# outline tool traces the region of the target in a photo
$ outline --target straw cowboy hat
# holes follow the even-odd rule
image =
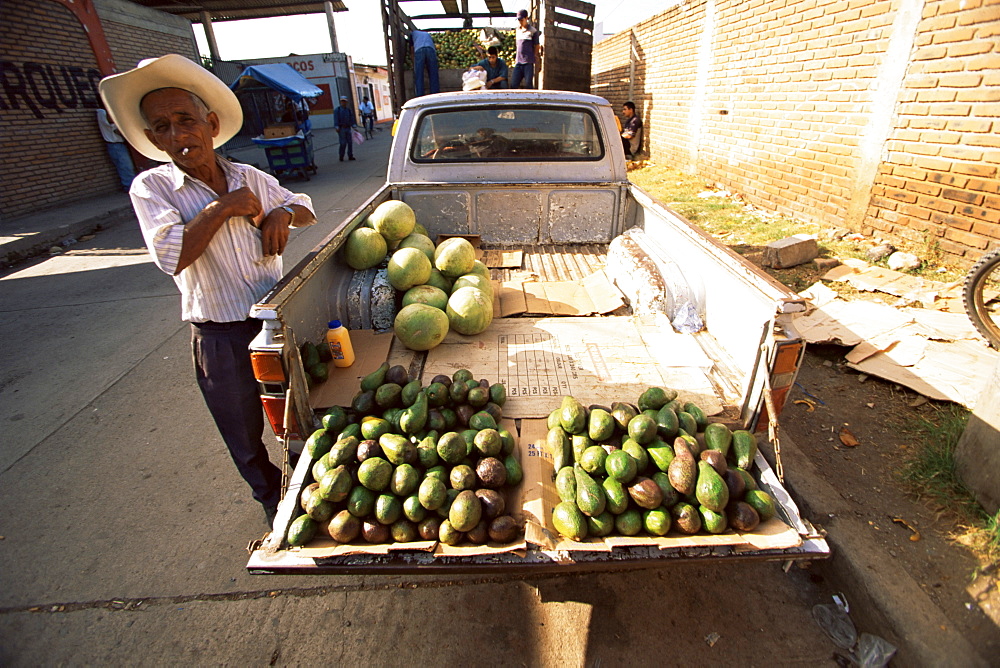
[[[143,97],[148,93],[161,88],[179,88],[196,94],[218,116],[220,123],[220,132],[214,139],[214,149],[219,147],[240,131],[243,120],[242,108],[234,93],[215,75],[189,59],[177,54],[170,54],[159,58],[143,60],[132,70],[103,78],[99,84],[99,91],[112,118],[127,141],[139,152],[148,158],[162,162],[171,162],[168,154],[156,148],[145,136],[146,123],[141,114],[139,105]]]

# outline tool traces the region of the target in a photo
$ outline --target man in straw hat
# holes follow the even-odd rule
[[[232,91],[217,77],[187,58],[173,54],[143,61],[133,70],[103,78],[98,89],[109,111],[127,141],[144,156],[167,163],[137,175],[129,193],[148,248],[159,269],[172,276],[182,295],[182,318],[191,323],[193,353],[197,380],[207,405],[239,471],[253,490],[253,497],[263,505],[270,526],[280,497],[281,472],[270,460],[262,438],[264,424],[258,388],[251,365],[248,346],[261,328],[261,321],[247,317],[251,306],[268,292],[282,276],[282,256],[290,229],[315,223],[310,197],[285,190],[273,177],[247,165],[234,164],[217,156],[214,150],[235,135],[243,124],[241,106]]]

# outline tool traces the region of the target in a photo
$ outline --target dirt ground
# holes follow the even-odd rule
[[[996,598],[997,582],[995,573],[978,574],[976,556],[954,539],[961,531],[959,517],[918,497],[897,477],[913,438],[903,428],[909,420],[933,413],[937,406],[905,387],[860,373],[843,364],[848,347],[810,345],[794,388],[789,394],[781,418],[781,428],[852,505],[857,516],[866,522],[890,559],[898,561],[900,571],[909,573],[938,605],[953,624],[982,651],[983,656],[1000,656],[1000,620],[997,616]],[[822,526],[825,519],[820,508],[811,508],[806,512],[811,522]],[[844,427],[858,443],[850,448],[840,439]],[[984,592],[993,592],[994,599],[986,605]],[[982,609],[992,609],[993,620]]]

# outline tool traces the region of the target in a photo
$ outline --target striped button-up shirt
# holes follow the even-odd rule
[[[185,226],[218,196],[209,186],[185,173],[172,162],[139,174],[132,185],[130,195],[147,246],[157,266],[173,277],[182,295],[182,319],[191,322],[233,322],[245,320],[252,305],[264,296],[282,276],[282,260],[280,255],[264,256],[262,252],[261,233],[247,216],[231,217],[220,227],[201,256],[179,273],[175,274],[181,251]],[[230,192],[246,186],[259,198],[265,214],[282,205],[295,204],[312,209],[311,199],[305,194],[294,194],[281,186],[275,178],[252,167],[219,159]]]

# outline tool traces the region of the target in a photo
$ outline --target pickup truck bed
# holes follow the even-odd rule
[[[401,545],[364,554],[287,549],[283,534],[295,515],[299,492],[310,480],[311,461],[302,456],[292,474],[271,535],[253,548],[248,568],[253,573],[474,572],[620,568],[673,562],[677,558],[809,559],[829,556],[827,542],[802,518],[765,455],[774,456],[764,430],[770,412],[775,420],[788,387],[792,385],[804,348],[787,318],[802,307],[801,299],[628,181],[611,111],[605,100],[586,95],[532,91],[427,96],[407,103],[397,127],[387,184],[340,224],[254,308],[252,314],[266,322],[264,331],[251,347],[255,354],[280,353],[287,377],[281,387],[293,401],[288,411],[308,436],[315,423],[296,346],[304,340],[320,341],[328,320],[342,317],[351,329],[390,329],[399,300],[380,270],[352,271],[338,253],[345,239],[382,202],[390,198],[408,202],[433,239],[440,234],[479,235],[484,249],[521,250],[524,258],[519,268],[492,268],[493,281],[578,281],[602,270],[626,298],[623,307],[577,320],[526,313],[496,319],[489,329],[473,338],[451,334],[440,347],[426,353],[409,351],[394,340],[387,361],[404,365],[426,385],[432,375],[446,371],[441,352],[451,343],[458,353],[445,360],[455,368],[478,355],[502,368],[518,364],[513,353],[495,353],[501,331],[524,324],[543,332],[561,331],[562,359],[573,359],[572,346],[587,345],[587,331],[635,332],[662,377],[682,380],[661,383],[714,404],[713,419],[757,431],[763,454],[756,455],[754,477],[778,501],[780,517],[797,543],[725,542],[716,537],[659,545],[614,544],[611,549],[566,549],[543,528],[546,512],[534,512],[534,539],[515,552],[496,550],[474,555]],[[422,157],[433,133],[419,134],[421,116],[458,114],[469,108],[476,114],[473,130],[495,115],[508,134],[532,131],[558,113],[585,113],[589,120],[565,125],[588,128],[590,141],[565,143],[579,154],[571,161],[480,162],[468,157],[428,160]],[[559,389],[550,387],[508,412],[528,481],[537,486],[550,474],[537,447],[539,420],[559,404]],[[671,276],[683,276],[704,327],[694,334],[675,333],[663,311],[673,298]],[[620,400],[636,396],[645,388],[636,375],[632,382],[609,382]],[[522,109],[546,109],[519,125]],[[574,358],[583,368],[592,356]],[[528,456],[538,468],[529,476]],[[597,377],[608,370],[599,359]],[[686,361],[682,348],[699,361]],[[462,125],[438,123],[438,130]],[[532,497],[519,489],[516,500]],[[446,136],[448,146],[462,142]]]

